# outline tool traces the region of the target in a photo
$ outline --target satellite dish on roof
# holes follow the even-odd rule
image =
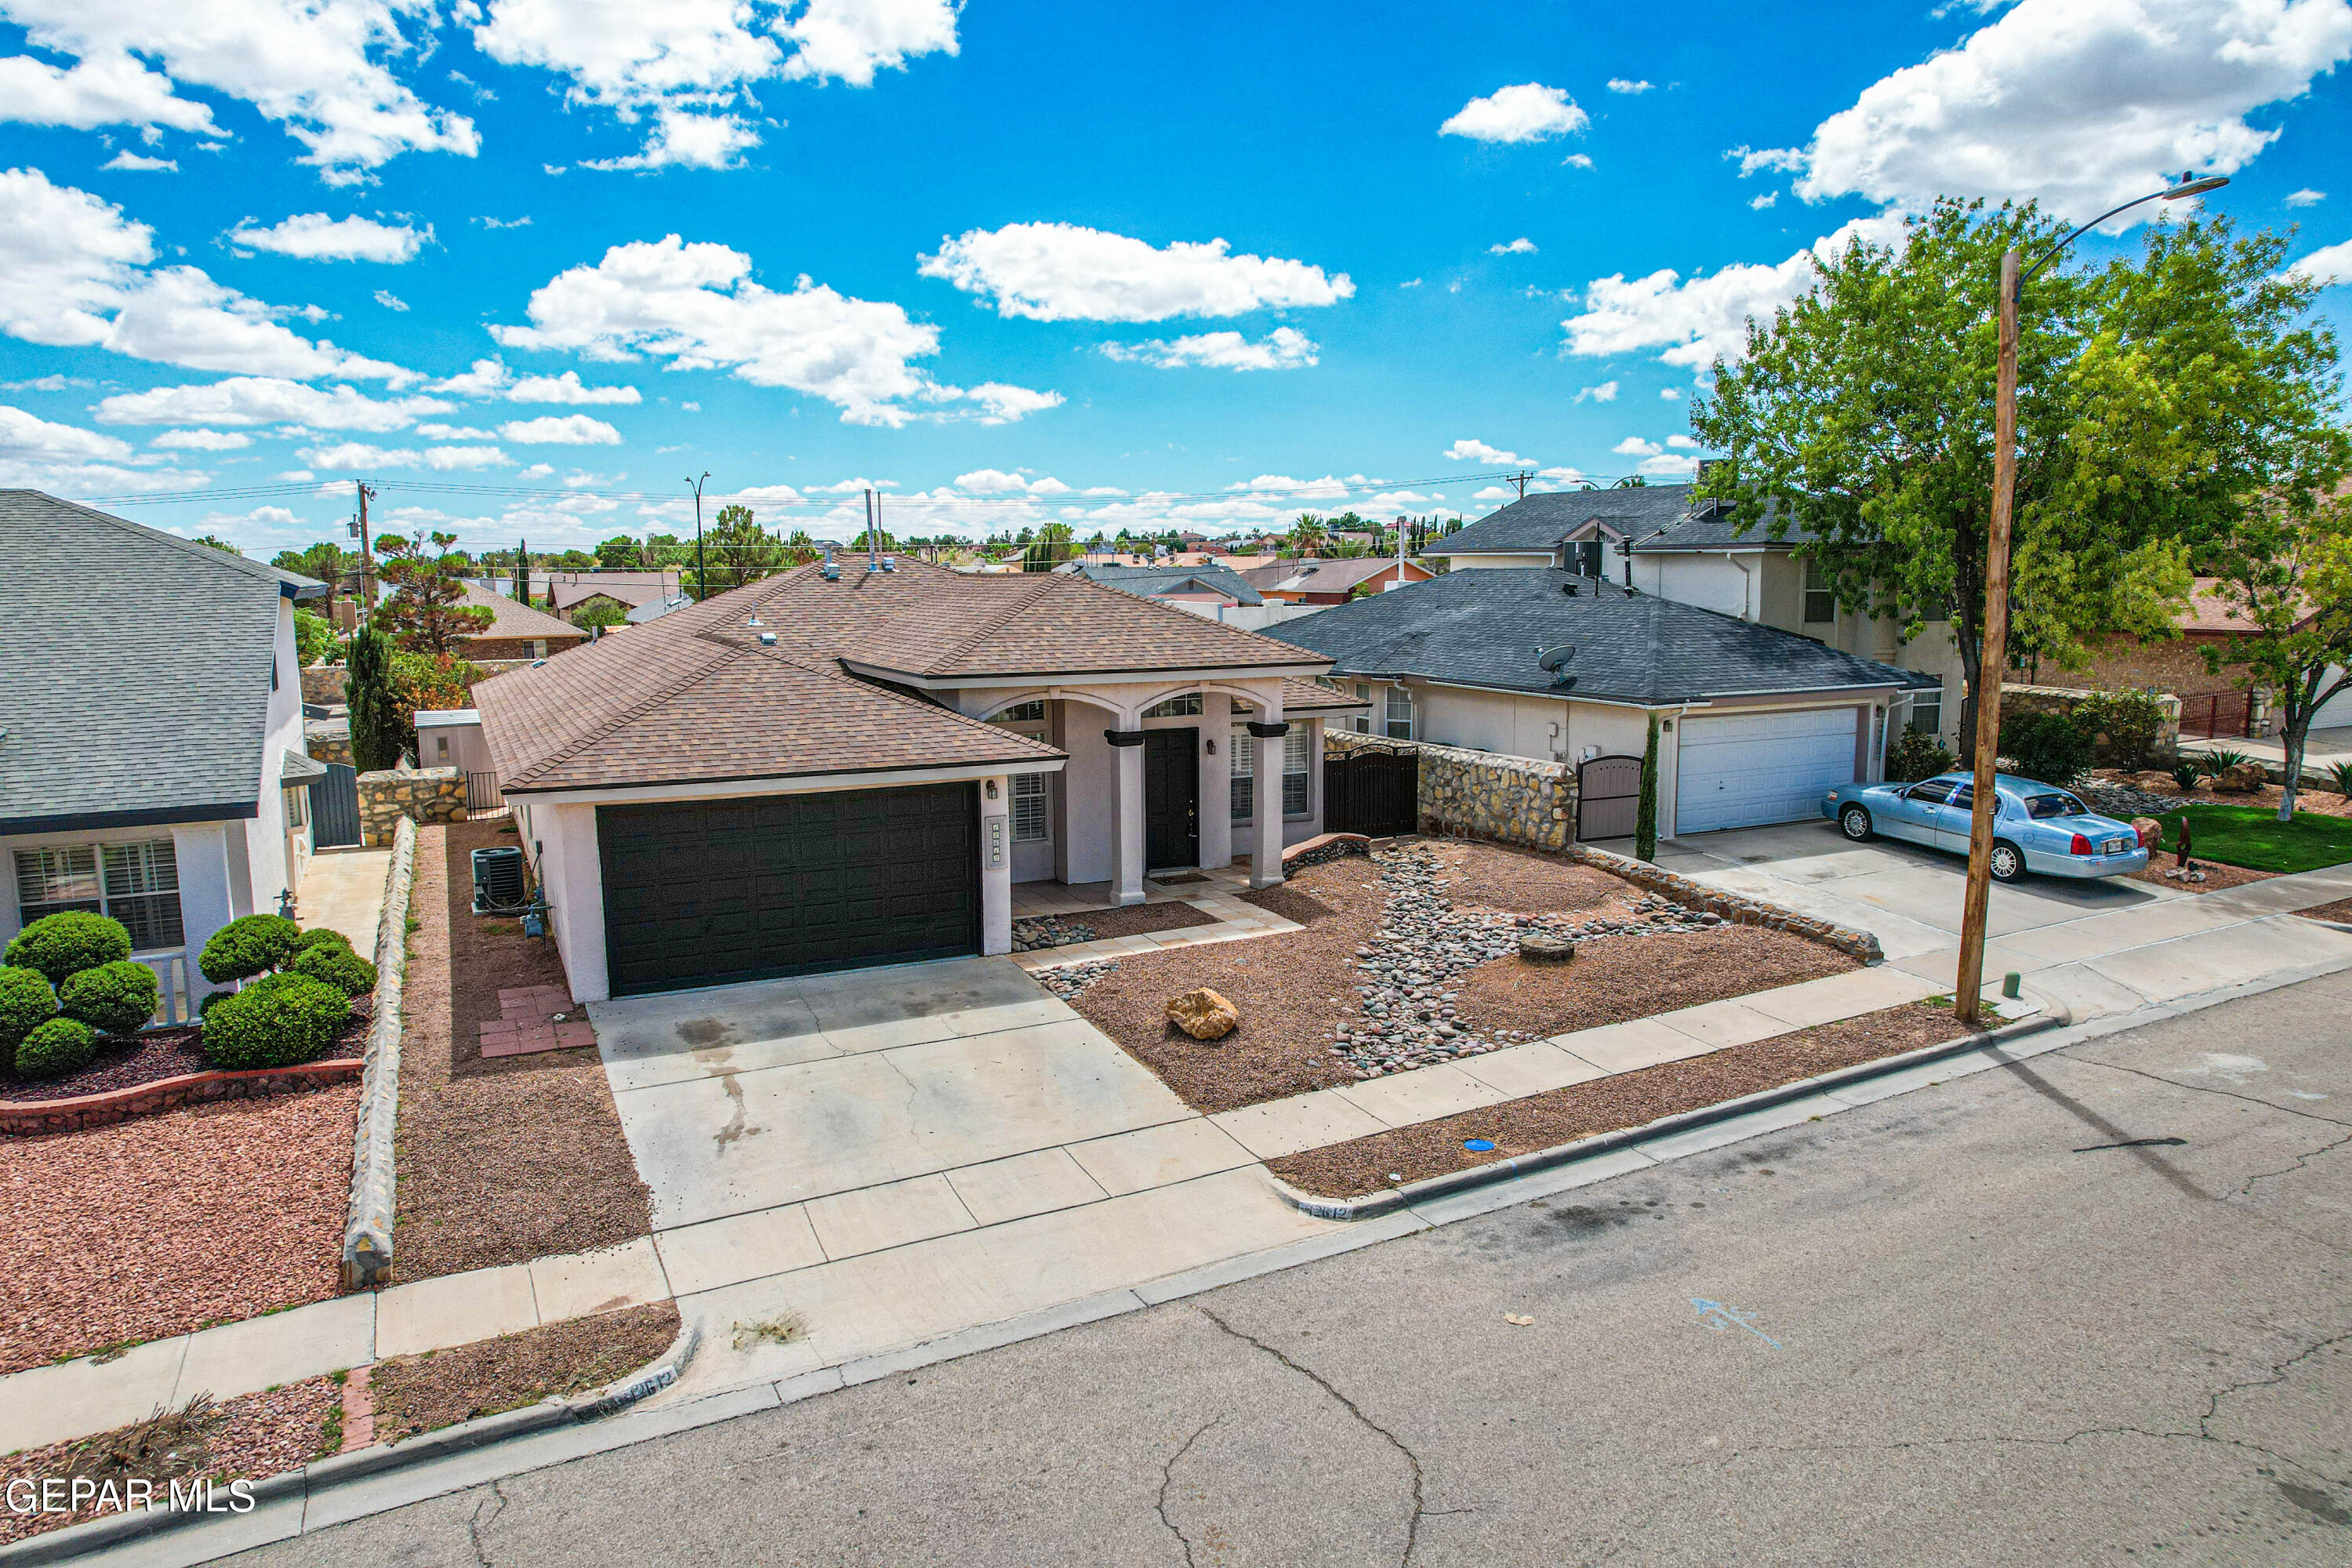
[[[1547,673],[1556,674],[1571,661],[1576,650],[1573,645],[1560,645],[1548,650],[1538,648],[1538,664],[1540,668]]]

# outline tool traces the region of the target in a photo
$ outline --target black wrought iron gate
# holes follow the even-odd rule
[[[1325,831],[1359,833],[1372,837],[1391,837],[1417,830],[1418,753],[1362,749],[1326,757],[1323,764]]]

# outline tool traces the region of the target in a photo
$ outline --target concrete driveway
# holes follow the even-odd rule
[[[1306,1237],[1328,1227],[1281,1203],[1251,1153],[1007,959],[967,959],[667,994],[592,1005],[609,1081],[638,1170],[652,1189],[656,1247],[670,1289],[707,1332],[688,1385],[709,1390],[799,1372],[1164,1277]]]
[[[1990,889],[1985,973],[1989,982],[2020,972],[2029,989],[2065,1005],[2081,1019],[2132,1010],[2340,956],[2346,938],[2287,912],[2352,893],[2352,865],[2199,894],[2123,879],[2078,881],[2036,876]],[[1687,837],[1659,847],[1659,864],[1697,880],[1875,933],[1890,965],[1948,985],[1956,977],[1967,862],[1961,858],[1892,840],[1852,843],[1822,820]]]

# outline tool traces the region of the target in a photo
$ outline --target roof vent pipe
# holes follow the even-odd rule
[[[828,544],[824,546],[821,574],[824,580],[830,582],[837,582],[840,578],[840,568],[834,559],[832,546]]]

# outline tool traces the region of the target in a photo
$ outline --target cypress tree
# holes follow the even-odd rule
[[[1636,832],[1636,858],[1645,861],[1654,860],[1657,839],[1657,816],[1659,773],[1660,722],[1658,713],[1650,713],[1645,751],[1640,777]]]
[[[511,596],[528,607],[532,604],[529,580],[530,558],[526,543],[520,539],[515,558],[514,586]]]
[[[371,626],[362,626],[352,637],[348,656],[346,691],[353,764],[361,773],[397,767],[408,744],[410,721],[402,712],[392,666],[392,647],[383,632]]]

